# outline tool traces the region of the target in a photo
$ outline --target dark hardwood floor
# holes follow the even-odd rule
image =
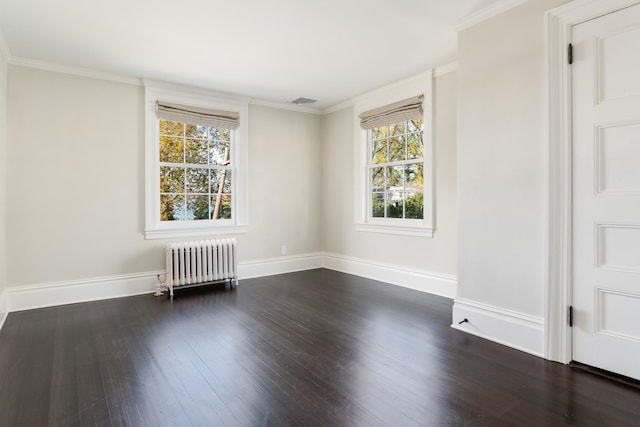
[[[450,329],[451,300],[328,270],[322,269],[242,281],[236,290],[215,287],[178,291],[173,301],[148,295],[11,313],[0,333],[0,426],[305,426],[615,426],[640,425],[640,391],[580,370],[576,370]]]

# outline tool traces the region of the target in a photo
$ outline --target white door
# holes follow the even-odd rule
[[[640,4],[638,4],[572,27],[573,56],[572,74],[573,142],[573,298],[574,316],[572,356],[573,360],[640,380]]]

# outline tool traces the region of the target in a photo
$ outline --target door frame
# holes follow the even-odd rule
[[[573,225],[572,214],[572,103],[570,66],[568,62],[568,46],[571,41],[571,32],[573,26],[629,6],[640,3],[640,0],[575,0],[546,13],[548,85],[548,105],[547,189],[546,281],[545,300],[544,355],[546,359],[568,364],[572,359],[572,335],[568,323],[568,308],[572,302],[573,291],[572,276],[572,231]]]

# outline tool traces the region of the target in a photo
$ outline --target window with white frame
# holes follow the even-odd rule
[[[147,238],[163,238],[201,236],[246,232],[246,160],[247,106],[245,102],[215,97],[206,92],[187,90],[178,90],[146,85],[145,89],[146,107],[146,218],[145,234]]]
[[[357,195],[356,218],[356,228],[361,231],[368,231],[433,237],[432,175],[431,136],[431,71],[393,86],[361,97],[356,103],[356,151],[358,162],[356,169],[356,191]]]

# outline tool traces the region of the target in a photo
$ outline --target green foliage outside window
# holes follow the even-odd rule
[[[422,219],[424,215],[424,164],[423,119],[417,119],[372,129],[371,134],[370,180],[371,202],[371,216],[375,218],[389,218]]]
[[[191,220],[228,219],[232,218],[232,172],[230,168],[232,152],[231,141],[231,130],[160,120],[159,158],[160,162],[160,216],[162,221]]]

